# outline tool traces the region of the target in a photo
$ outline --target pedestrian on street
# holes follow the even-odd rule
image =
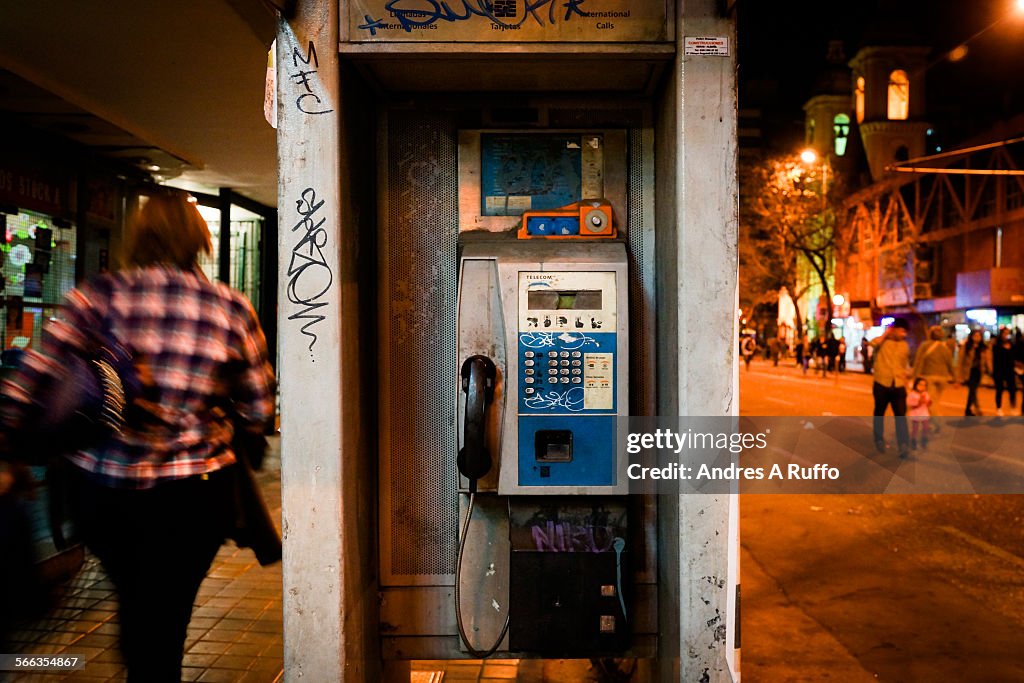
[[[822,376],[825,376],[827,370],[826,365],[825,345],[821,336],[817,336],[810,342],[810,351],[817,369],[820,369]]]
[[[977,392],[984,374],[992,372],[991,352],[984,340],[981,330],[976,329],[971,332],[960,353],[959,380],[967,386],[968,392],[965,410],[965,416],[978,416],[982,414],[978,401]]]
[[[911,449],[917,449],[919,444],[922,449],[926,449],[929,433],[930,407],[933,403],[928,391],[928,381],[922,378],[916,378],[911,389],[907,396],[908,415],[911,425]]]
[[[838,370],[837,365],[837,360],[839,356],[839,340],[831,333],[827,335],[825,343],[825,350],[827,358],[827,368],[829,372],[835,372]]]
[[[746,370],[749,371],[751,363],[757,349],[757,343],[753,336],[746,336],[741,343],[741,353],[744,359]]]
[[[863,337],[861,343],[861,354],[863,370],[865,374],[871,374],[872,370],[872,355],[873,348],[867,338]]]
[[[1015,335],[1014,348],[1014,372],[1016,379],[1021,382],[1021,391],[1024,392],[1024,332],[1017,328]],[[1022,408],[1021,414],[1024,415],[1024,399],[1023,397],[1021,402]]]
[[[922,378],[927,380],[932,400],[931,416],[941,416],[940,404],[946,387],[949,382],[955,382],[953,360],[953,356],[945,341],[945,334],[941,326],[936,325],[929,327],[928,340],[919,347],[915,356],[913,374],[915,379]],[[939,425],[937,420],[931,420],[938,432]]]
[[[847,345],[844,337],[838,340],[838,348],[837,369],[839,373],[844,373],[846,369],[846,361]]]
[[[884,415],[890,405],[896,420],[896,433],[899,455],[902,459],[909,456],[909,435],[906,421],[907,403],[907,392],[905,384],[909,376],[909,346],[906,341],[909,324],[903,319],[896,319],[885,333],[871,342],[875,350],[873,391],[874,405],[873,431],[876,450],[883,454],[886,449],[884,437]]]
[[[995,398],[996,412],[997,416],[1003,416],[1002,399],[1005,390],[1008,394],[1011,413],[1016,409],[1016,387],[1017,379],[1015,375],[1015,350],[1009,327],[1000,330],[992,349],[992,374],[995,385]]]
[[[769,340],[768,344],[769,354],[774,366],[778,366],[782,346],[781,341],[776,337],[774,337]]]
[[[275,385],[264,336],[251,304],[242,294],[222,283],[210,283],[198,266],[199,255],[212,252],[209,228],[196,207],[183,193],[163,191],[150,197],[130,223],[125,252],[126,270],[103,274],[69,293],[60,319],[46,325],[40,352],[28,351],[17,372],[0,385],[5,402],[0,426],[13,431],[37,403],[46,404],[37,387],[67,381],[63,359],[87,354],[91,339],[105,332],[131,351],[136,373],[147,378],[150,390],[127,411],[124,427],[98,446],[68,454],[73,484],[70,493],[72,514],[85,545],[98,558],[118,595],[120,644],[129,683],[167,683],[180,681],[187,629],[198,590],[234,518],[232,476],[237,460],[231,445],[236,427],[261,438],[264,427],[275,415]]]
[[[807,343],[806,338],[801,336],[798,340],[795,346],[794,351],[797,366],[802,368],[804,374],[806,375],[807,369],[807,363],[806,359],[807,351]]]

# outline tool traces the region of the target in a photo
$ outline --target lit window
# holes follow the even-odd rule
[[[855,97],[855,113],[858,124],[863,122],[865,115],[865,80],[863,76],[857,78],[856,82]]]
[[[812,118],[808,120],[806,139],[806,144],[810,145],[814,143],[815,132],[816,124],[816,120]]]
[[[909,80],[906,72],[902,70],[895,70],[890,74],[888,88],[888,118],[891,120],[907,120],[909,112]]]
[[[833,123],[834,143],[835,154],[840,157],[845,155],[850,128],[850,119],[848,115],[844,113],[835,115]]]

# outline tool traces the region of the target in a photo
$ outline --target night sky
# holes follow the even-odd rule
[[[984,129],[996,121],[1024,111],[1024,13],[1014,13],[1015,0],[870,0],[860,3],[819,0],[740,0],[737,5],[741,108],[756,107],[763,110],[766,145],[786,149],[803,135],[803,103],[810,98],[827,65],[825,58],[829,40],[842,40],[848,61],[867,40],[877,45],[900,40],[933,47],[932,59],[937,61],[927,72],[928,121],[936,123],[950,143]],[[942,60],[944,53],[985,29],[969,43],[968,57],[955,65]]]

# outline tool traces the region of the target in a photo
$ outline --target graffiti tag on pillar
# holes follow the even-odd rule
[[[298,70],[289,73],[289,77],[294,84],[300,86],[305,91],[296,98],[295,103],[298,110],[306,114],[318,115],[330,113],[334,109],[324,108],[323,101],[314,89],[319,83],[318,79],[310,79],[318,73],[318,60],[313,42],[309,41],[305,57],[301,52],[298,46],[294,47],[292,53],[293,67]]]
[[[555,25],[559,20],[561,6],[566,9],[560,20],[569,21],[573,16],[586,17],[592,16],[580,8],[586,0],[523,0],[522,16],[517,20],[519,0],[458,0],[451,6],[448,2],[435,0],[389,0],[384,7],[387,15],[397,21],[397,25],[364,14],[364,22],[357,27],[375,36],[378,30],[400,28],[407,32],[415,30],[436,29],[438,22],[463,22],[479,16],[490,22],[493,30],[504,31],[518,30],[531,18],[538,26]]]
[[[302,321],[301,333],[310,338],[309,349],[311,356],[318,337],[313,327],[327,318],[323,310],[328,304],[323,298],[329,290],[333,281],[333,273],[323,253],[328,240],[328,233],[324,226],[326,218],[322,217],[317,220],[316,214],[325,205],[325,200],[317,200],[315,189],[307,187],[296,202],[296,209],[301,219],[291,229],[291,233],[298,233],[299,238],[293,247],[287,273],[288,280],[287,295],[291,303],[301,307],[299,311],[288,316],[288,320]]]

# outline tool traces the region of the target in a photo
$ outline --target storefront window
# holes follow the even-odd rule
[[[231,252],[230,267],[230,285],[247,296],[252,304],[258,308],[261,300],[260,259],[260,242],[262,235],[262,219],[246,219],[244,220],[232,220],[230,247]],[[210,256],[201,255],[200,264],[203,271],[211,281],[218,279],[219,267],[218,247],[220,238],[219,212],[200,206],[200,210],[206,219],[210,229],[213,247],[213,252]]]
[[[3,239],[0,245],[2,271],[0,280],[3,314],[0,319],[4,349],[38,348],[41,337],[41,328],[44,321],[56,315],[66,293],[74,286],[75,276],[76,232],[75,226],[65,221],[56,221],[47,215],[26,211],[4,216],[5,221]]]

